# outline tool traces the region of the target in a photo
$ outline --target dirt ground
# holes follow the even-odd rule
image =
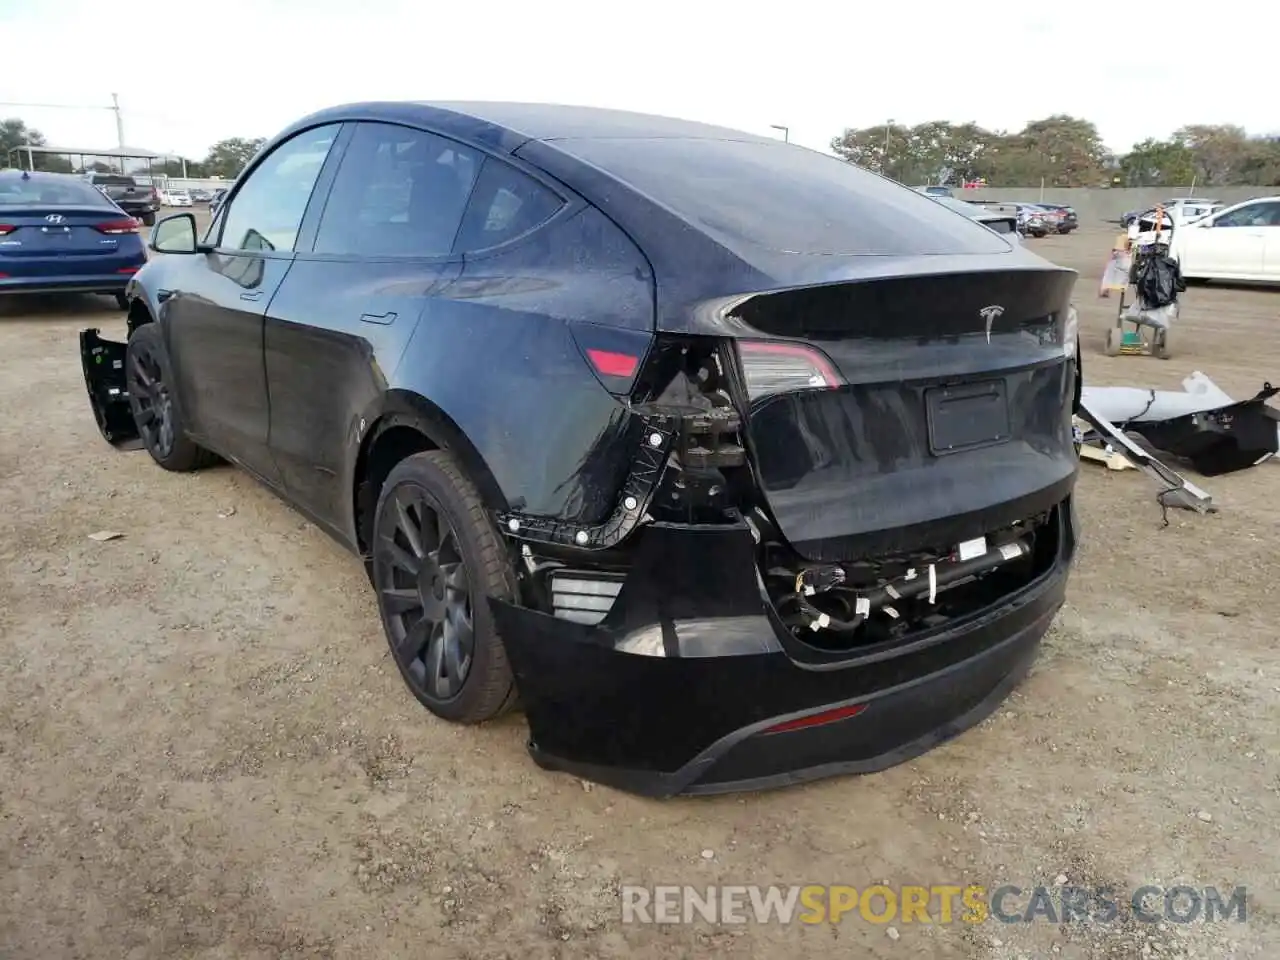
[[[466,958],[761,957],[1103,958],[1280,956],[1280,655],[1276,652],[1279,465],[1203,482],[1222,507],[1215,517],[1172,512],[1166,529],[1147,478],[1086,465],[1078,491],[1085,538],[1068,597],[1034,673],[994,718],[925,757],[883,773],[751,796],[654,802],[538,770],[526,756],[520,715],[481,729],[450,728],[415,705],[389,659],[363,570],[326,537],[244,475],[226,466],[188,477],[163,473],[142,453],[115,453],[97,434],[82,387],[75,334],[89,324],[119,336],[124,323],[109,301],[86,297],[0,303],[0,958]],[[1018,924],[875,924],[852,915],[837,925],[622,925],[619,884],[1012,884],[1025,889],[1064,880],[1113,887],[1123,900],[1142,884],[1249,887],[1247,922]],[[1088,381],[1171,387],[1198,368],[1239,399],[1280,375],[1280,292],[1209,287],[1188,292],[1174,360],[1100,356],[1114,301],[1097,299],[1097,283],[1113,229],[1089,225],[1078,235],[1030,242],[1047,257],[1077,269]],[[88,539],[102,529],[125,534],[107,543]]]

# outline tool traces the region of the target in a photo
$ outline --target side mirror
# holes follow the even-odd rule
[[[152,231],[148,246],[154,252],[169,254],[193,254],[199,252],[194,214],[184,213],[167,217],[157,222]]]

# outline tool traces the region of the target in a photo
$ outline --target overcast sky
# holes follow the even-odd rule
[[[369,99],[473,99],[579,103],[678,116],[764,133],[774,124],[787,125],[795,142],[823,150],[844,128],[943,119],[1011,130],[1058,111],[1094,120],[1108,146],[1121,151],[1147,136],[1163,136],[1187,122],[1238,123],[1257,133],[1278,129],[1270,48],[1280,22],[1280,4],[1221,0],[1211,5],[1128,3],[1115,0],[875,3],[808,0],[654,0],[625,4],[566,0],[223,0],[126,5],[76,0],[0,0],[0,117],[19,115],[59,146],[113,147],[116,121],[108,110],[8,106],[7,101],[105,107],[119,93],[128,146],[201,157],[211,143],[229,136],[269,136],[302,115],[327,105]],[[1150,69],[1138,66],[1138,48],[1165,61]],[[1267,38],[1256,52],[1248,37]]]

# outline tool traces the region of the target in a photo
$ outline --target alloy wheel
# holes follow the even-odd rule
[[[429,701],[444,702],[459,696],[470,672],[475,650],[470,580],[455,531],[434,499],[413,484],[403,484],[392,492],[379,517],[373,553],[375,584],[394,655],[413,691]]]
[[[157,357],[150,350],[139,350],[130,354],[127,375],[128,392],[139,433],[147,449],[158,459],[162,460],[172,454],[175,438],[172,396],[163,378],[163,372]]]

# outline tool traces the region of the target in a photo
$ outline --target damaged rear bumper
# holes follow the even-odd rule
[[[653,525],[639,532],[635,560],[605,620],[591,626],[499,601],[490,601],[517,681],[531,733],[530,752],[540,765],[644,795],[704,794],[771,788],[839,774],[873,772],[910,759],[982,721],[1031,668],[1044,633],[1062,602],[1076,539],[1074,512],[1068,499],[1054,509],[1055,553],[1045,571],[1000,601],[930,630],[913,633],[905,641],[833,652],[800,643],[784,628],[768,598],[757,570],[753,537],[745,525],[718,526]]]
[[[121,449],[134,449],[140,445],[138,430],[130,408],[124,368],[126,343],[102,339],[97,328],[89,328],[81,331],[79,341],[83,377],[96,423],[103,437],[114,446]]]

